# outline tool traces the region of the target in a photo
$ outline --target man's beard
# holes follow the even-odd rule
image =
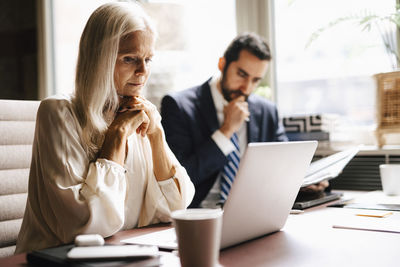
[[[228,86],[226,84],[226,72],[224,72],[222,76],[221,83],[220,82],[221,90],[222,94],[225,100],[229,102],[241,96],[243,96],[245,97],[245,101],[247,101],[248,97],[250,96],[245,94],[240,90],[235,90],[228,88]]]

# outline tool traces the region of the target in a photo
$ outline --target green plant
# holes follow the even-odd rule
[[[337,25],[346,22],[353,22],[359,25],[362,31],[371,31],[372,28],[375,28],[379,33],[385,47],[386,52],[390,59],[393,69],[396,69],[400,65],[399,48],[397,44],[397,35],[396,33],[400,27],[400,6],[397,4],[395,11],[391,13],[387,14],[377,14],[369,10],[364,10],[357,14],[341,17],[329,23],[325,26],[318,29],[312,34],[309,40],[306,45],[306,47],[310,46],[324,31]]]
[[[272,92],[271,88],[267,85],[262,85],[260,84],[256,89],[254,92],[254,93],[267,99],[272,100]]]

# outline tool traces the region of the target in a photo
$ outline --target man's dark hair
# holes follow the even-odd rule
[[[234,39],[232,41],[226,50],[224,56],[226,63],[224,68],[224,72],[226,71],[230,63],[238,60],[240,52],[243,50],[246,50],[258,58],[262,60],[271,60],[272,58],[271,54],[270,49],[266,41],[260,36],[254,33],[245,32],[239,35]]]

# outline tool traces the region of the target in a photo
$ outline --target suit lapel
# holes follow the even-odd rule
[[[251,94],[248,99],[248,105],[250,114],[249,121],[248,123],[247,121],[247,133],[248,143],[253,142],[257,142],[259,138],[260,128],[259,121],[260,115],[260,111],[261,110],[257,109],[257,106],[253,100],[253,98]]]
[[[218,129],[219,129],[219,125],[218,121],[215,107],[211,93],[211,89],[209,85],[209,80],[202,85],[200,86],[197,92],[199,102],[195,104],[197,105],[197,109],[199,110],[211,133]]]

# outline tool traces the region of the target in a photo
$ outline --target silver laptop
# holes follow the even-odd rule
[[[309,166],[317,146],[317,141],[305,141],[301,142],[284,142],[250,143],[241,159],[237,174],[224,207],[221,241],[221,248],[225,248],[257,237],[278,231],[283,227],[289,214]],[[138,244],[153,245],[168,249],[177,249],[174,229],[169,229],[123,240],[121,242]]]
[[[223,221],[221,241],[221,248],[223,248],[270,233],[278,231],[283,227],[289,214],[309,166],[317,146],[317,141],[306,141],[304,142],[251,143],[250,143],[241,159],[237,174],[224,207]]]

